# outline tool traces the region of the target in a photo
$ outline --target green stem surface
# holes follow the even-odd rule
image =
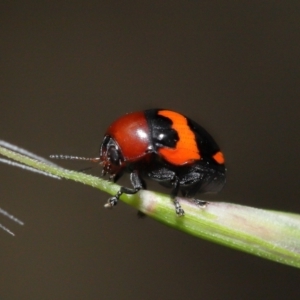
[[[123,194],[120,199],[123,201],[162,223],[174,228],[198,237],[271,260],[299,268],[300,266],[300,216],[296,214],[272,211],[228,203],[216,202],[210,202],[204,207],[199,207],[187,199],[178,198],[185,213],[183,217],[178,217],[175,212],[173,203],[169,196],[155,192],[143,190],[134,195],[127,195]],[[59,177],[72,180],[86,184],[113,195],[119,190],[120,186],[97,177],[78,172],[68,170],[42,162],[33,159],[0,146],[0,154],[23,164]]]

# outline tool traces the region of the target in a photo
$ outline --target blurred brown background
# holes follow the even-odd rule
[[[3,1],[0,5],[0,100],[0,138],[23,147],[45,157],[54,153],[72,154],[90,156],[96,155],[105,129],[116,118],[127,112],[156,107],[170,108],[186,114],[207,128],[221,146],[226,156],[228,171],[228,181],[225,189],[213,199],[259,207],[300,213],[299,168],[299,101],[300,1],[123,1],[23,1]],[[27,223],[23,227],[13,224],[0,215],[0,222],[16,233],[14,238],[0,230],[0,299],[261,299],[299,299],[299,270],[245,254],[186,235],[164,226],[149,218],[140,220],[133,209],[121,203],[112,211],[102,208],[108,196],[95,189],[71,182],[51,179],[0,164],[1,188],[0,206]],[[65,167],[80,169],[83,164],[61,162]]]

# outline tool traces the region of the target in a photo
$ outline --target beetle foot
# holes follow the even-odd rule
[[[179,201],[175,199],[174,202],[176,214],[179,216],[183,216],[184,215],[184,211],[179,203]]]
[[[193,198],[193,201],[194,203],[202,208],[205,208],[208,203],[209,202],[205,201]]]
[[[106,208],[111,208],[116,205],[117,205],[118,201],[118,197],[114,196],[114,197],[109,198],[107,202],[104,206]]]

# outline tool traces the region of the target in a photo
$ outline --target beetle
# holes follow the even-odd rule
[[[223,154],[211,135],[201,126],[194,121],[180,113],[166,109],[149,109],[143,111],[133,112],[122,116],[110,125],[105,134],[101,145],[99,158],[91,159],[95,161],[100,161],[103,167],[102,176],[109,175],[109,179],[115,182],[125,173],[129,173],[132,188],[122,187],[113,197],[109,198],[106,207],[114,207],[118,202],[119,197],[123,194],[134,194],[146,187],[144,178],[157,181],[161,184],[172,189],[171,194],[174,202],[177,215],[185,215],[176,197],[180,191],[184,197],[193,198],[197,193],[218,192],[222,189],[226,181],[226,171]],[[205,201],[195,200],[200,205],[205,205]]]
[[[151,109],[143,111],[130,113],[121,117],[111,124],[107,130],[100,148],[100,160],[103,165],[103,176],[108,172],[110,179],[115,182],[126,172],[130,174],[130,180],[133,188],[121,187],[117,194],[109,199],[107,206],[115,206],[122,193],[133,194],[146,186],[143,178],[149,178],[158,182],[165,186],[172,188],[171,195],[175,203],[175,207],[177,215],[183,215],[184,212],[176,199],[179,191],[186,197],[193,197],[197,193],[218,192],[224,187],[226,169],[224,163],[224,157],[218,146],[212,137],[205,129],[189,118],[177,112],[165,109]]]

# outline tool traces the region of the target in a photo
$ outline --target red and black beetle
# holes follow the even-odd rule
[[[117,194],[109,199],[106,206],[111,207],[116,205],[120,196],[124,193],[133,194],[146,186],[143,178],[149,178],[158,182],[165,186],[172,188],[171,196],[173,197],[177,215],[185,214],[176,198],[179,191],[186,197],[193,197],[196,193],[219,192],[223,187],[226,181],[225,176],[226,171],[223,154],[211,135],[202,127],[192,120],[177,112],[164,109],[151,109],[143,111],[135,112],[124,115],[111,124],[105,134],[100,149],[100,156],[98,160],[103,166],[103,175],[109,173],[109,178],[115,182],[125,173],[129,173],[133,188],[121,187]],[[195,202],[203,204],[200,200]]]
[[[174,200],[180,190],[185,197],[193,197],[196,193],[217,192],[221,190],[225,183],[225,168],[223,155],[215,141],[208,132],[194,121],[177,112],[161,109],[151,109],[143,111],[131,113],[123,116],[110,125],[105,134],[100,150],[100,160],[103,165],[103,174],[109,173],[111,179],[116,182],[125,172],[130,173],[130,178],[133,188],[122,187],[116,195],[108,200],[108,206],[115,206],[122,193],[133,194],[146,186],[142,178],[149,178],[159,182],[163,185],[172,188],[171,194]],[[176,213],[180,215],[184,213],[178,202],[175,202]]]

